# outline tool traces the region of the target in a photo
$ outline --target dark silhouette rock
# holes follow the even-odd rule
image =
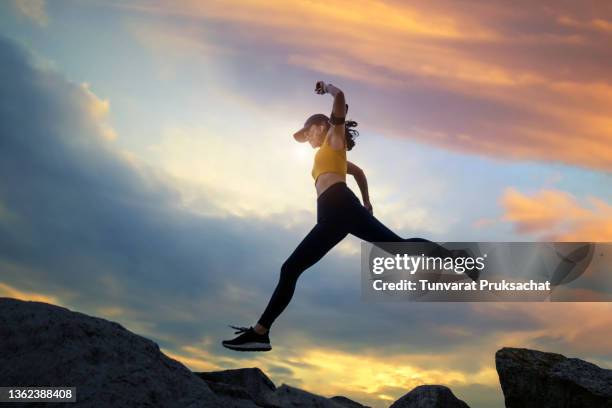
[[[603,369],[591,363],[575,358],[567,358],[563,355],[519,348],[502,348],[496,352],[495,359],[496,365],[507,408],[545,408],[612,407],[612,370]]]
[[[199,372],[195,374],[207,382],[209,386],[215,393],[220,394],[229,395],[229,390],[235,388],[239,389],[246,394],[247,398],[259,406],[264,407],[281,407],[275,392],[277,388],[272,381],[258,368],[251,368],[231,369],[227,370],[210,372]],[[240,394],[231,392],[232,395],[237,396]],[[227,387],[223,387],[224,383]]]
[[[295,408],[299,407],[330,408],[370,408],[342,396],[329,398],[308,392],[285,384],[277,389],[273,382],[257,367],[208,372],[199,372],[195,374],[204,380],[219,398],[226,398],[241,399],[242,403],[251,402],[259,407],[274,408]]]
[[[335,396],[330,398],[332,401],[343,406],[343,407],[350,408],[370,408],[372,407],[366,406],[365,406],[346,397],[342,396]]]
[[[344,406],[331,400],[331,399],[314,394],[285,384],[283,384],[275,390],[282,408],[343,408]]]
[[[164,355],[155,342],[130,332],[119,324],[46,303],[0,298],[0,386],[76,386],[78,407],[117,406],[187,408],[206,407],[249,408],[368,408],[343,396],[328,398],[284,384],[278,387],[258,368],[244,368],[210,372],[193,373],[181,363]],[[582,360],[534,350],[514,348],[502,348],[494,356],[507,408],[612,408],[612,371]],[[469,408],[467,404],[456,397],[449,388],[441,385],[423,385],[415,388],[392,404],[390,408]]]
[[[210,372],[192,373],[187,367],[163,354],[155,342],[130,332],[118,323],[72,311],[66,308],[41,302],[24,301],[0,297],[0,384],[15,386],[76,386],[78,407],[103,407],[110,406],[188,408],[204,407],[243,408],[286,408],[304,407],[337,408],[347,407],[331,400],[284,384],[279,388],[258,368],[247,368]]]
[[[469,408],[469,406],[464,402],[456,397],[449,388],[441,385],[422,385],[415,388],[393,403],[389,408]]]
[[[153,341],[132,333],[116,323],[69,310],[65,308],[41,302],[24,301],[8,298],[0,298],[0,384],[4,386],[76,386],[78,407],[140,407],[144,406],[185,407],[221,406],[220,401],[207,385],[182,364],[164,355]]]
[[[230,408],[256,408],[262,406],[255,403],[247,390],[242,387],[235,385],[219,382],[209,382],[208,384],[211,390],[214,392],[221,402],[221,406]]]

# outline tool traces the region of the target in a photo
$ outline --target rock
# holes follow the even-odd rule
[[[250,401],[260,407],[275,408],[309,407],[330,408],[370,408],[342,396],[328,398],[318,395],[284,384],[277,389],[273,382],[257,367],[208,372],[199,372],[195,374],[204,380],[219,398],[229,397],[235,399],[239,398],[245,401]]]
[[[393,403],[389,408],[469,408],[469,406],[464,402],[456,397],[449,388],[441,385],[422,385],[415,388]]]
[[[365,406],[346,397],[342,396],[335,396],[330,398],[332,401],[344,407],[349,408],[370,408],[372,407],[366,406]]]
[[[130,332],[117,323],[72,311],[66,308],[41,302],[24,301],[0,297],[0,384],[15,386],[76,386],[78,407],[111,406],[189,408],[211,407],[236,408],[291,408],[304,407],[323,408],[364,407],[344,397],[333,397],[342,403],[283,384],[279,389],[259,368],[246,368],[209,372],[193,373],[179,362],[164,355],[155,342]]]
[[[496,366],[505,399],[506,407],[537,408],[561,407],[566,408],[589,407],[612,407],[612,370],[603,369],[591,363],[575,358],[567,358],[560,354],[550,353],[527,349],[515,348],[502,348],[496,352],[495,358]]]
[[[361,403],[356,402],[349,398],[347,398],[341,395],[338,395],[334,397],[329,398],[335,403],[347,408],[371,408],[371,407],[364,405],[359,404]]]
[[[343,408],[344,406],[331,400],[331,399],[318,395],[290,386],[286,384],[282,384],[276,391],[276,396],[277,394],[280,403],[283,408]]]
[[[209,386],[214,392],[218,394],[218,384],[223,384],[230,385],[241,390],[257,405],[263,407],[280,407],[279,401],[275,393],[276,387],[272,381],[258,368],[251,368],[231,369],[227,370],[210,372],[200,372],[195,374],[207,382]],[[227,390],[222,391],[227,393]]]
[[[243,399],[247,400],[252,401],[251,395],[242,387],[220,382],[207,382],[210,389],[216,394],[226,397],[236,399]]]
[[[8,298],[0,298],[0,383],[4,386],[76,386],[78,407],[124,406],[203,407],[221,406],[219,400],[206,384],[182,364],[164,355],[155,342],[130,332],[117,323],[71,311],[66,308],[40,302],[24,301]]]
[[[261,406],[256,404],[249,393],[242,387],[235,385],[219,382],[207,382],[208,385],[220,400],[223,407],[234,408],[256,408]]]

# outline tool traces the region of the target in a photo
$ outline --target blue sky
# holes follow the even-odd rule
[[[610,85],[606,43],[612,33],[606,6],[572,10],[543,5],[514,11],[503,4],[475,5],[468,14],[450,2],[363,3],[346,12],[342,4],[297,3],[299,17],[284,8],[283,3],[145,2],[14,1],[0,5],[0,51],[3,92],[0,206],[0,295],[48,301],[120,322],[132,330],[155,339],[167,353],[197,371],[258,365],[279,385],[284,382],[326,395],[341,394],[381,407],[421,383],[446,383],[472,406],[502,406],[493,363],[493,351],[502,346],[536,347],[611,365],[612,349],[601,340],[610,334],[609,304],[362,304],[359,292],[359,239],[349,237],[301,277],[293,300],[272,331],[273,355],[236,355],[220,347],[220,339],[233,336],[226,324],[254,324],[277,282],[280,265],[316,221],[315,192],[310,173],[313,151],[290,137],[310,113],[331,111],[331,98],[314,94],[314,83],[321,79],[343,88],[361,134],[348,158],[366,171],[375,215],[398,234],[444,241],[612,240]],[[356,182],[348,184],[358,194]]]

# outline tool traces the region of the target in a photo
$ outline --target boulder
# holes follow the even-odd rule
[[[206,382],[219,398],[229,398],[234,402],[240,399],[242,403],[250,402],[259,407],[272,408],[295,408],[299,407],[328,408],[370,408],[342,396],[328,398],[318,395],[284,384],[277,388],[271,380],[257,367],[208,372],[200,372],[194,373]]]
[[[330,398],[332,401],[344,407],[349,408],[371,408],[371,407],[363,405],[346,397],[342,396],[335,396]]]
[[[155,342],[130,332],[117,323],[71,311],[66,308],[41,302],[25,301],[0,297],[0,384],[4,386],[75,386],[78,407],[124,406],[205,407],[220,406],[220,401],[207,384],[200,379],[181,363],[163,354]]]
[[[257,408],[261,406],[255,403],[255,402],[247,390],[242,387],[235,385],[219,382],[207,382],[210,388],[216,395],[219,399],[222,407],[233,408]]]
[[[259,406],[273,408],[281,406],[275,393],[276,387],[272,381],[258,368],[250,368],[230,369],[221,371],[205,372],[198,372],[194,374],[206,381],[210,388],[217,394],[232,395],[237,397],[245,394],[249,399]],[[241,390],[244,394],[240,394],[237,390]]]
[[[502,348],[496,352],[495,359],[496,365],[507,408],[539,408],[560,407],[567,408],[590,407],[612,407],[612,370],[603,369],[591,363],[575,358],[567,358],[561,354],[551,353],[521,348]]]
[[[469,408],[469,406],[463,401],[457,398],[448,387],[440,385],[422,385],[415,388],[393,403],[389,408]]]
[[[343,408],[344,406],[328,398],[318,395],[290,386],[286,384],[283,384],[277,388],[276,393],[280,403],[283,408]]]

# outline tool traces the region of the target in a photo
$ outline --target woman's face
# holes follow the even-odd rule
[[[306,133],[307,139],[311,146],[314,148],[320,147],[323,143],[325,136],[326,129],[325,124],[312,124]]]

